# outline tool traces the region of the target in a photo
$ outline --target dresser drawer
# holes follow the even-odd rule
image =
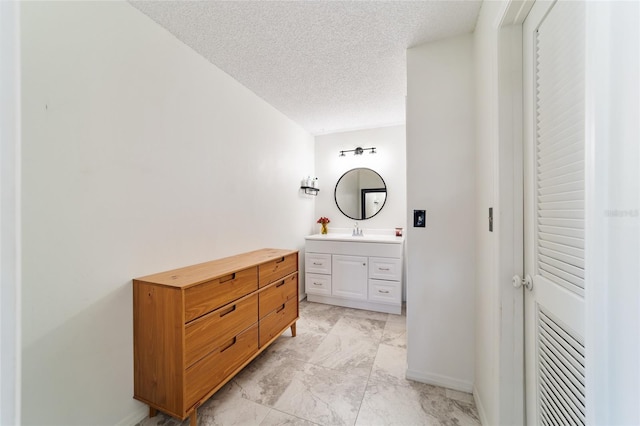
[[[205,314],[230,302],[240,298],[258,289],[257,272],[257,267],[252,267],[188,288],[185,291],[185,322],[188,322]]]
[[[311,273],[322,274],[331,274],[331,254],[311,253],[305,253],[305,272]]]
[[[298,254],[294,253],[263,264],[259,265],[259,286],[263,287],[273,282],[285,277],[290,274],[297,271],[297,258]]]
[[[368,300],[374,302],[378,302],[394,304],[401,304],[401,283],[397,281],[371,280],[368,280]]]
[[[391,258],[369,257],[369,279],[376,279],[396,281],[401,281],[401,266],[402,268],[401,260],[397,258]]]
[[[289,300],[289,301],[277,308],[266,316],[265,318],[261,319],[259,324],[260,330],[259,336],[260,348],[273,338],[281,334],[288,325],[298,317],[298,305],[297,300]]]
[[[272,284],[259,294],[259,317],[262,318],[288,301],[297,297],[298,281],[298,274],[296,273]]]
[[[258,295],[254,295],[229,304],[193,321],[186,325],[185,334],[185,366],[188,367],[228,340],[232,338],[258,321]]]
[[[218,385],[253,354],[258,350],[258,324],[255,325],[236,336],[226,341],[213,352],[186,370],[185,375],[185,406],[187,409],[191,407]]]
[[[331,295],[332,291],[331,279],[331,275],[324,275],[307,273],[305,276],[305,289],[306,293],[312,294],[323,295]]]

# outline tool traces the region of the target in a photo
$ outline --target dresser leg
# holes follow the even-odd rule
[[[189,425],[192,426],[197,426],[197,410],[194,409],[192,413],[190,415],[190,420]]]
[[[296,337],[296,323],[293,323],[290,327],[292,335],[292,337]]]

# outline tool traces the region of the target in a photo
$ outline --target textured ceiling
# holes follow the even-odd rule
[[[406,49],[422,43],[473,31],[481,5],[480,1],[292,1],[131,1],[132,5],[172,33],[179,39],[310,132],[316,134],[405,123]]]

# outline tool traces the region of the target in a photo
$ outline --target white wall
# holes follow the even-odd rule
[[[298,193],[300,177],[314,171],[313,138],[294,123],[191,50],[127,3],[97,2],[41,3],[22,4],[23,110],[23,322],[23,424],[132,424],[145,414],[145,406],[133,400],[131,278],[263,247],[303,248],[305,236],[313,232],[314,200]]]
[[[407,129],[407,215],[412,220],[413,209],[427,209],[427,228],[408,228],[407,239],[408,268],[407,287],[408,365],[407,377],[460,390],[471,391],[474,377],[474,284],[475,196],[474,192],[475,130],[473,74],[473,39],[471,34],[417,46],[407,51],[408,70]]]
[[[397,227],[406,228],[406,143],[405,126],[386,127],[322,135],[315,138],[315,168],[320,185],[315,207],[315,220],[321,216],[329,217],[331,221],[328,228],[345,228],[352,229],[355,221],[343,215],[335,204],[334,192],[336,183],[345,172],[354,168],[363,167],[373,169],[381,175],[387,187],[387,200],[382,210],[371,219],[358,221],[360,227],[366,229],[391,229]],[[358,157],[348,152],[345,157],[339,157],[339,151],[354,149],[359,146],[364,148],[376,147],[377,154],[364,153]],[[320,225],[315,224],[314,231],[318,234]]]
[[[636,2],[588,2],[586,27],[593,30],[586,33],[587,142],[586,151],[586,241],[585,298],[586,304],[587,424],[634,425],[640,424],[640,323],[640,196],[640,34],[640,4]]]

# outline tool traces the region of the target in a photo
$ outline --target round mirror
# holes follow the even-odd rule
[[[376,215],[383,207],[386,201],[387,191],[385,183],[381,176],[373,170],[366,168],[356,168],[349,171],[342,175],[336,184],[335,193],[335,197],[336,205],[343,214],[351,219],[360,220],[368,219]]]

